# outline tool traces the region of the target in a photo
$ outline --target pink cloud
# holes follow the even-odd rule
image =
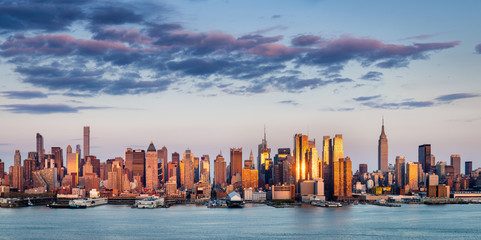
[[[301,49],[297,48],[286,47],[286,46],[279,44],[263,44],[258,46],[257,46],[248,50],[247,53],[264,56],[269,57],[292,56],[302,51]]]
[[[26,53],[57,54],[56,55],[68,54],[78,50],[83,53],[96,54],[103,53],[107,51],[112,51],[133,52],[138,50],[130,48],[121,43],[93,40],[89,40],[77,39],[68,35],[63,34],[61,35],[38,35],[34,37],[27,37],[20,39],[15,39],[4,43],[0,46],[4,50],[3,54],[8,56]]]

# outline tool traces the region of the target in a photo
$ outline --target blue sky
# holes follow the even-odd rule
[[[227,158],[229,147],[243,147],[246,160],[251,149],[255,151],[263,135],[263,125],[267,126],[268,141],[274,151],[281,147],[292,147],[294,133],[309,133],[311,138],[320,139],[325,135],[344,134],[345,154],[355,163],[368,163],[370,172],[377,168],[377,140],[380,133],[381,117],[385,117],[389,148],[389,162],[393,163],[396,155],[405,155],[408,161],[417,161],[417,145],[431,142],[436,161],[449,161],[450,154],[460,154],[463,160],[473,160],[475,168],[479,166],[481,134],[481,84],[479,80],[481,55],[481,23],[478,11],[480,1],[266,1],[53,1],[1,1],[0,6],[0,111],[1,115],[0,156],[8,165],[12,164],[15,149],[20,149],[24,157],[35,148],[35,133],[44,135],[46,148],[80,144],[83,125],[91,125],[93,153],[103,160],[123,155],[126,147],[146,148],[151,139],[158,148],[165,145],[171,153],[189,148],[198,156],[209,153],[212,159],[221,149]]]

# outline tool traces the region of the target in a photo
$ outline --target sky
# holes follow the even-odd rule
[[[244,159],[248,159],[251,149],[256,157],[265,126],[268,144],[274,153],[281,147],[293,147],[293,134],[302,133],[317,141],[320,152],[322,137],[343,134],[345,156],[351,157],[354,172],[360,163],[367,163],[369,171],[377,170],[377,147],[383,116],[389,147],[389,163],[393,164],[396,156],[405,156],[408,161],[417,161],[418,145],[430,144],[437,161],[449,162],[450,154],[460,154],[462,161],[473,161],[473,168],[481,167],[481,81],[481,32],[480,1],[325,1],[303,0],[292,1],[274,0],[213,1],[208,0],[162,1],[25,0],[21,1],[0,1],[0,158],[10,166],[17,148],[25,159],[29,151],[35,151],[35,134],[40,133],[44,136],[46,152],[52,147],[82,144],[83,125],[91,128],[91,153],[102,160],[124,155],[125,148],[146,149],[151,140],[158,149],[165,145],[170,153],[191,149],[195,156],[209,154],[212,161],[219,152],[228,160],[229,148],[242,146]]]

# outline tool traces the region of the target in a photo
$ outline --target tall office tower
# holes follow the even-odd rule
[[[209,155],[204,155],[201,157],[200,168],[200,172],[201,170],[200,176],[201,174],[201,179],[199,179],[203,182],[207,182],[210,183],[210,160]]]
[[[250,165],[252,165],[250,164],[248,165],[246,165],[242,170],[242,189],[251,188],[255,189],[258,188],[258,172],[256,169],[252,169]]]
[[[269,161],[271,161],[271,157],[270,156],[271,150],[267,145],[266,134],[266,130],[264,126],[264,137],[262,140],[261,144],[258,145],[258,153],[257,166],[259,177],[259,181],[261,184],[259,185],[265,185],[263,184],[268,183],[268,179],[266,179],[266,174],[269,170]]]
[[[125,152],[125,167],[128,171],[129,172],[128,175],[129,181],[133,181],[133,153],[132,148],[127,148],[127,150]],[[109,167],[106,167],[107,171],[109,171]]]
[[[143,150],[134,150],[132,154],[133,154],[133,164],[132,175],[135,179],[136,176],[139,176],[141,182],[138,184],[142,184],[142,186],[145,186],[145,151]]]
[[[405,184],[406,186],[405,179],[406,179],[405,174],[405,157],[403,156],[397,156],[395,162],[395,173],[396,185],[400,188],[404,188]]]
[[[178,189],[181,185],[181,173],[180,158],[180,154],[176,152],[172,153],[172,163],[176,165],[174,166],[177,166],[175,170],[176,170],[176,179],[177,187]]]
[[[455,176],[459,176],[461,173],[461,160],[460,155],[454,154],[450,156],[450,162],[454,169],[454,172]]]
[[[423,171],[426,173],[430,172],[432,167],[431,164],[431,145],[429,144],[423,144],[425,145],[420,145],[418,151],[418,162],[420,162],[422,166]]]
[[[51,154],[54,155],[55,162],[57,170],[57,172],[60,176],[60,170],[62,166],[63,168],[63,151],[61,147],[52,147],[51,150]]]
[[[332,190],[329,186],[332,186],[332,178],[331,173],[332,167],[330,162],[330,158],[331,154],[330,151],[332,147],[331,144],[330,136],[324,136],[322,145],[323,143],[322,160],[322,165],[321,178],[324,179],[325,188],[325,192],[326,192],[328,196]]]
[[[296,182],[302,181],[308,179],[308,163],[306,159],[306,155],[308,148],[308,136],[306,135],[299,134],[295,134],[294,139],[294,156],[296,164]]]
[[[441,162],[436,163],[436,172],[435,170],[436,175],[437,175],[441,178],[445,177],[446,175],[446,164],[444,162],[440,161]]]
[[[199,164],[200,166],[199,157],[194,157],[193,165],[194,171],[194,183],[200,182],[199,181],[200,179]]]
[[[316,179],[320,177],[320,173],[319,159],[317,150],[315,146],[315,140],[313,141],[308,141],[308,149],[306,159],[308,163],[308,170],[307,175],[309,180]]]
[[[35,164],[35,170],[40,166],[36,164],[40,163],[39,162],[39,160],[37,152],[29,152],[28,155],[28,159],[30,159],[34,160]]]
[[[224,160],[223,156],[220,154],[219,153],[216,157],[216,158],[214,161],[214,179],[215,187],[224,187],[227,185],[226,180],[226,163]]]
[[[44,141],[43,136],[39,133],[37,133],[36,136],[36,149],[38,157],[38,161],[36,163],[36,168],[41,169],[44,164],[44,156],[45,152],[44,147]]]
[[[2,162],[1,158],[0,161],[0,183],[3,178],[4,178],[5,174],[5,167],[4,162]]]
[[[342,182],[343,183],[342,188],[342,193],[343,197],[352,197],[352,163],[349,157],[345,157],[347,158],[344,158],[343,169],[343,178],[344,178]]]
[[[155,190],[157,189],[159,185],[158,176],[158,161],[157,159],[158,155],[156,150],[153,144],[153,142],[151,142],[147,150],[146,156],[145,173],[146,183],[145,187],[151,190]]]
[[[15,150],[14,161],[14,166],[19,165],[21,165],[21,155],[19,150]]]
[[[185,189],[192,189],[194,185],[194,154],[190,151],[192,150],[187,149],[183,154],[183,158],[181,162],[181,169],[183,165],[183,168],[181,174],[183,174],[183,180],[182,182]]]
[[[238,181],[236,181],[236,176],[239,176],[242,180],[242,148],[230,148],[230,175],[229,179],[231,184],[233,184]]]
[[[93,173],[97,175],[97,177],[100,177],[100,159],[97,159],[96,156],[95,156],[90,155],[85,157],[88,158],[85,160],[89,161],[92,164],[93,170],[92,174]]]
[[[84,126],[83,131],[83,141],[84,153],[83,158],[85,159],[87,158],[85,157],[90,155],[90,127],[88,126]]]
[[[160,160],[160,164],[162,165],[161,169],[158,170],[162,172],[162,176],[160,180],[162,183],[166,183],[168,180],[168,174],[166,174],[168,169],[168,151],[166,147],[164,146],[159,150],[157,151],[158,155],[158,157]]]
[[[409,184],[409,188],[411,191],[415,191],[418,190],[418,165],[412,162],[408,162],[406,165],[406,182],[408,186]]]
[[[32,186],[33,182],[33,170],[34,172],[36,167],[35,165],[36,163],[34,159],[29,158],[24,160],[23,171],[24,178],[27,183],[28,186]]]
[[[82,156],[81,151],[81,146],[82,145],[78,144],[76,146],[76,152],[79,156],[79,160]]]
[[[341,182],[343,179],[341,175],[342,169],[341,163],[339,161],[344,158],[343,147],[343,142],[342,135],[340,134],[336,134],[334,138],[332,140],[331,159],[330,163],[331,167],[331,180],[332,178],[331,185],[333,190],[332,190],[331,194],[334,196],[340,196]]]
[[[366,164],[359,164],[359,172],[360,174],[367,173],[368,171],[368,165]]]
[[[472,170],[472,161],[465,161],[465,175],[469,176],[471,174]],[[1,168],[0,170],[1,172]]]
[[[249,159],[244,161],[244,168],[253,169],[253,155],[252,151],[251,151]]]
[[[383,118],[382,125],[382,129],[381,134],[379,138],[378,145],[378,170],[380,170],[384,172],[388,172],[388,142],[387,137],[384,130],[384,120]]]

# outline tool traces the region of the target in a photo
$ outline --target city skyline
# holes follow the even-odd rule
[[[418,145],[430,144],[437,161],[449,162],[451,154],[459,154],[462,161],[472,161],[474,167],[480,166],[481,118],[479,111],[481,89],[478,64],[481,58],[481,34],[472,30],[480,28],[476,9],[481,6],[478,1],[466,1],[454,4],[446,1],[405,2],[311,1],[244,1],[240,2],[208,1],[120,1],[114,6],[107,1],[65,2],[24,1],[0,2],[0,11],[5,18],[0,23],[1,115],[0,157],[8,166],[13,165],[14,150],[20,149],[23,157],[35,149],[35,133],[41,133],[46,152],[52,147],[83,146],[79,126],[91,126],[89,152],[102,160],[119,156],[129,147],[146,149],[150,141],[182,154],[187,147],[197,154],[209,154],[211,162],[222,148],[225,158],[229,149],[233,147],[255,152],[262,137],[262,126],[266,125],[270,149],[292,147],[292,135],[302,133],[319,142],[327,135],[343,134],[346,155],[350,157],[355,170],[360,163],[367,163],[369,171],[377,169],[377,149],[381,117],[385,116],[386,132],[389,138],[389,164],[394,164],[396,156],[405,156],[406,162],[418,160]]]

